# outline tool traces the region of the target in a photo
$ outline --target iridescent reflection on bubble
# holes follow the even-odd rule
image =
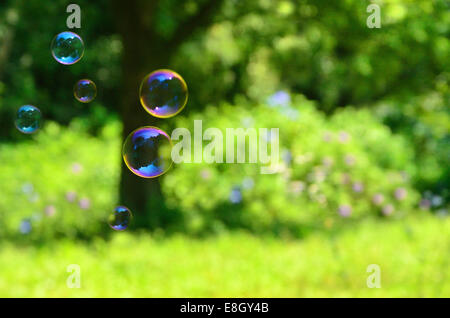
[[[118,231],[122,231],[127,229],[132,219],[132,215],[130,210],[127,207],[123,206],[117,206],[114,210],[110,215],[108,220],[109,226],[113,229]]]
[[[51,44],[51,50],[52,54],[56,61],[62,64],[66,65],[70,65],[75,63],[79,61],[83,57],[84,51],[84,45],[83,41],[80,36],[73,32],[66,31],[60,33],[55,36]]]
[[[96,86],[94,82],[88,79],[81,79],[75,84],[74,89],[74,95],[77,100],[83,103],[88,103],[95,99],[95,98],[97,94],[97,90]]]
[[[20,107],[17,113],[15,123],[16,128],[21,132],[27,134],[31,134],[37,132],[41,125],[41,120],[42,116],[40,110],[36,107],[32,105],[25,105]]]
[[[172,145],[169,135],[158,127],[146,126],[134,130],[126,139],[124,143],[122,152],[124,161],[128,168],[136,175],[145,178],[152,178],[160,176],[168,170],[172,163],[171,155]]]
[[[141,84],[139,93],[141,103],[145,110],[153,116],[160,118],[168,118],[177,115],[186,105],[188,97],[188,91],[186,83],[182,77],[177,73],[170,70],[163,69],[152,72],[144,78]]]

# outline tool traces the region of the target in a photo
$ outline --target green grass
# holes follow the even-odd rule
[[[40,247],[19,247],[10,243],[3,243],[0,248],[0,296],[5,297],[323,297],[450,297],[449,257],[450,253],[450,218],[423,217],[398,221],[369,221],[341,231],[338,236],[327,233],[316,233],[302,240],[285,240],[269,238],[259,238],[242,233],[227,234],[202,240],[178,236],[162,238],[118,232],[111,241],[97,240],[89,244],[69,241],[63,241]],[[366,269],[369,264],[378,264],[381,269],[381,289],[371,289],[366,286]],[[66,270],[69,264],[79,264],[81,268],[81,289],[69,289],[66,285],[68,274]]]

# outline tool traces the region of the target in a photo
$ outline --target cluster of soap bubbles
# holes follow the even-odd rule
[[[167,158],[165,154],[160,153],[160,151],[166,151],[165,141],[171,146],[170,139],[167,134],[155,128],[149,127],[148,131],[145,129],[140,132],[133,135],[132,140],[140,145],[135,151],[143,157],[133,156],[133,151],[128,152],[131,156],[127,157],[131,165],[140,167],[136,171],[146,177],[152,176],[163,173],[161,169],[169,169],[171,162],[164,160],[158,160],[159,156]],[[84,43],[81,37],[77,33],[66,31],[58,34],[53,38],[51,45],[51,52],[54,59],[59,63],[65,65],[71,65],[80,61],[84,54]],[[42,125],[42,113],[38,108],[32,105],[23,105],[18,110],[16,115],[15,124],[16,128],[21,132],[25,134],[29,134],[36,133]],[[127,229],[132,219],[132,213],[126,206],[118,206],[109,214],[108,223],[111,228],[118,231],[122,231]],[[79,102],[88,103],[94,100],[97,94],[97,89],[95,83],[89,79],[80,79],[74,86],[73,90],[74,96]],[[148,160],[148,155],[154,159]],[[148,144],[149,142],[153,145],[150,148]]]
[[[168,171],[172,164],[171,153],[172,147],[172,143],[168,134],[158,127],[150,126],[145,126],[136,129],[130,133],[124,142],[122,150],[123,160],[130,171],[136,175],[143,178],[155,178],[163,174]],[[165,69],[154,71],[145,77],[142,82],[139,89],[139,95],[141,104],[146,111],[151,115],[158,118],[167,118],[172,117],[181,112],[187,103],[188,93],[187,86],[184,80],[178,73]],[[111,228],[115,230],[125,230],[131,219],[131,213],[128,208],[119,205],[113,212],[110,217],[109,223]]]
[[[171,153],[172,143],[169,135],[158,127],[145,126],[136,129],[127,137],[123,144],[122,153],[124,161],[129,170],[139,177],[146,178],[155,178],[165,173],[172,165]],[[181,112],[187,103],[188,93],[186,82],[178,73],[165,69],[160,69],[148,74],[142,81],[139,90],[139,96],[141,104],[146,111],[151,115],[158,118],[170,118]],[[51,45],[51,54],[57,62],[64,65],[72,65],[80,61],[84,54],[84,42],[78,34],[68,31],[57,34],[53,39]],[[17,128],[21,133],[30,134],[37,132],[41,125],[42,115],[40,110],[32,105],[24,105],[18,110],[15,122]],[[88,103],[94,100],[97,94],[96,84],[91,79],[80,79],[74,86],[73,90],[74,96],[79,102]],[[119,231],[126,230],[132,219],[132,212],[126,206],[117,206],[109,216],[108,223],[112,229]]]
[[[151,126],[145,126],[135,129],[126,139],[123,146],[123,158],[126,165],[133,173],[140,177],[147,178],[153,178],[163,175],[171,166],[172,162],[171,155],[172,143],[168,134],[159,128]],[[161,69],[148,74],[142,81],[139,91],[140,102],[144,109],[151,115],[158,118],[169,118],[174,116],[181,112],[187,103],[188,95],[188,91],[186,83],[182,77],[177,73],[173,71],[165,69]]]
[[[71,65],[80,61],[84,54],[84,43],[82,39],[78,34],[68,31],[59,33],[55,36],[51,44],[51,51],[54,58],[57,62],[66,65]],[[74,85],[74,95],[77,100],[83,103],[88,103],[95,99],[97,92],[95,83],[89,79],[81,79]]]
[[[51,48],[52,55],[56,61],[64,65],[71,65],[80,61],[84,54],[84,43],[82,39],[77,33],[66,31],[58,34],[52,39]],[[18,130],[23,133],[28,134],[36,133],[42,125],[42,115],[40,110],[36,106],[30,105],[23,105],[18,110],[16,116],[15,125]],[[74,95],[77,100],[84,103],[91,102],[96,96],[97,92],[95,83],[88,79],[82,79],[75,84],[74,89]]]

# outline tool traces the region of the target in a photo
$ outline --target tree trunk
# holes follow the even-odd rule
[[[123,47],[122,74],[121,86],[119,92],[121,97],[119,101],[123,126],[122,141],[136,128],[146,125],[159,126],[160,119],[153,117],[146,112],[140,104],[139,97],[139,86],[145,75],[157,69],[168,68],[170,60],[182,43],[199,28],[208,26],[212,22],[212,18],[221,6],[223,0],[205,0],[198,10],[197,14],[180,23],[172,38],[164,39],[155,32],[153,27],[155,11],[158,5],[158,0],[145,1],[135,0],[113,0],[113,9],[118,31],[122,38]],[[150,229],[165,225],[172,221],[173,214],[166,207],[161,191],[160,178],[147,179],[136,176],[128,169],[122,160],[120,188],[119,190],[120,204],[126,205],[135,215],[135,226]]]
[[[122,141],[135,129],[147,125],[158,126],[160,120],[148,114],[141,105],[139,99],[139,86],[145,75],[156,69],[167,68],[170,55],[163,51],[163,46],[154,35],[146,30],[139,18],[143,14],[138,11],[140,7],[138,1],[130,0],[126,1],[116,1],[114,9],[118,30],[122,38],[123,47],[122,58],[122,77],[119,92],[120,111],[123,125]],[[161,223],[159,217],[164,209],[164,201],[161,191],[159,178],[148,179],[135,176],[126,166],[122,159],[121,176],[119,191],[120,204],[127,206],[133,212],[135,227],[155,228]]]

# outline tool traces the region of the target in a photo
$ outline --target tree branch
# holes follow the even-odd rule
[[[143,2],[140,0],[113,0],[112,5],[119,33],[122,35],[124,42],[132,33],[139,32],[141,37],[146,39],[150,38],[152,39],[156,38],[156,34],[152,28],[146,25],[150,23],[147,20],[152,21],[157,6],[158,0],[152,0],[148,2]]]
[[[174,37],[168,41],[169,48],[176,48],[189,37],[197,30],[202,27],[206,27],[211,24],[215,14],[222,7],[223,0],[209,0],[204,4],[203,4],[196,14],[185,21],[179,24],[179,25],[174,33]]]

